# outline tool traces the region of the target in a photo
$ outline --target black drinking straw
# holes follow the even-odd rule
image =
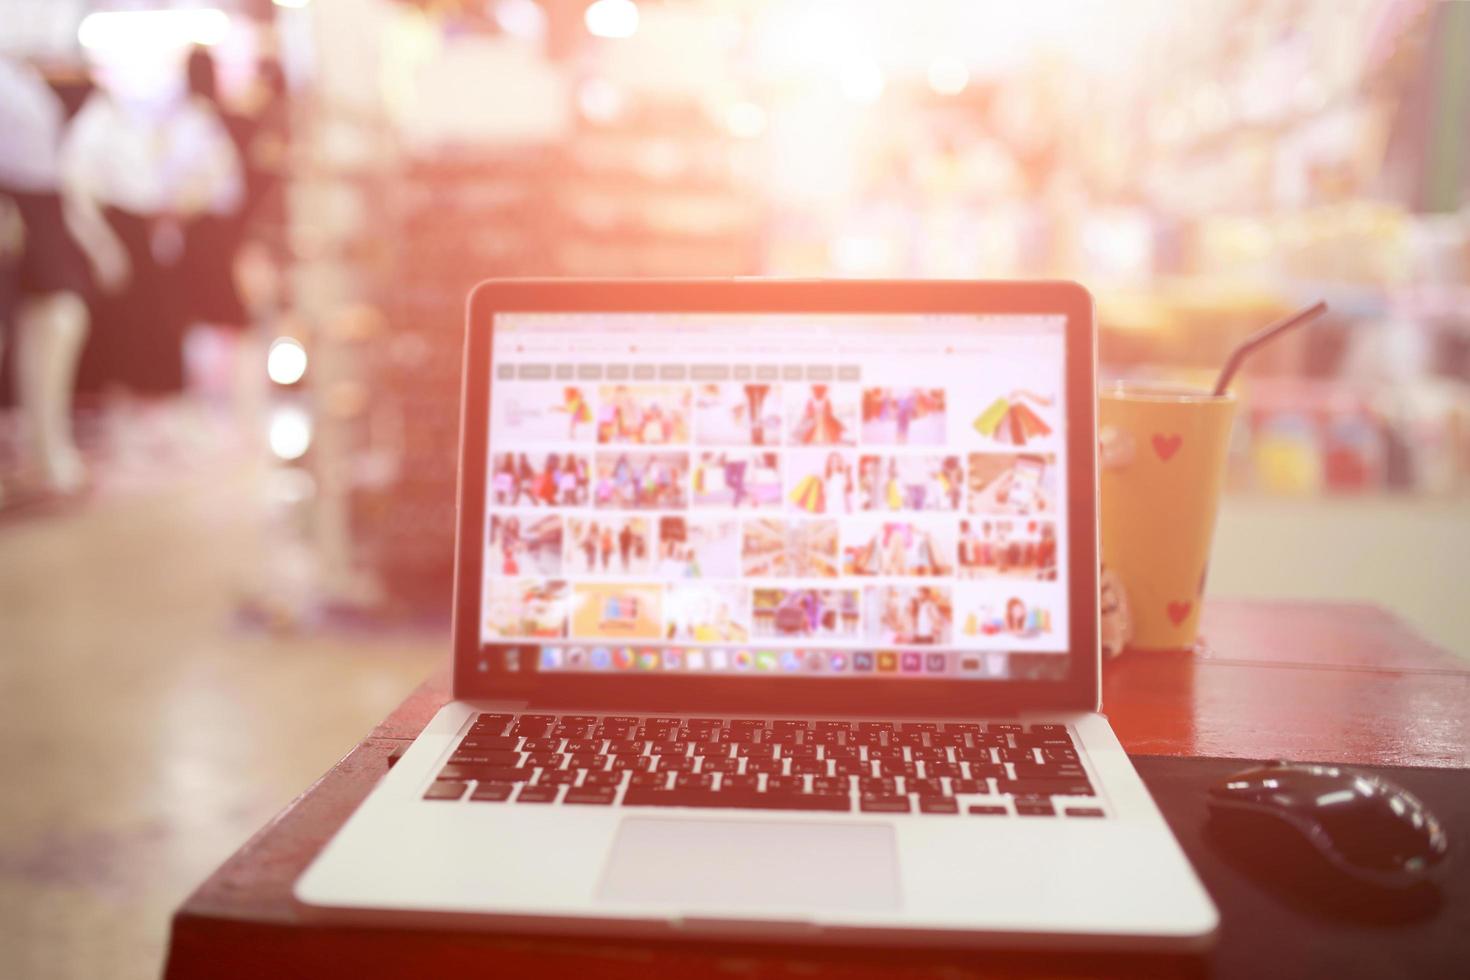
[[[1234,349],[1219,376],[1213,391],[1214,396],[1223,395],[1231,381],[1245,359],[1256,350],[1286,331],[1317,318],[1327,310],[1326,301],[1319,301],[1315,304],[1299,311],[1284,319],[1264,328],[1251,336]]]

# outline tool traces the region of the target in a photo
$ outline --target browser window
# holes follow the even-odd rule
[[[1065,675],[1068,634],[1065,447],[1064,318],[1056,315],[570,314],[498,314],[494,325],[481,636],[483,660],[509,670],[998,679]]]

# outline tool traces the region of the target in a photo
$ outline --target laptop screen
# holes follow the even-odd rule
[[[1066,677],[1069,629],[1064,316],[1045,314],[679,314],[500,313],[494,320],[480,638],[480,662],[499,672],[666,673],[777,678],[1040,680]]]

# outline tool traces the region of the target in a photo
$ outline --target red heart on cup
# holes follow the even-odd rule
[[[1152,446],[1159,457],[1166,462],[1182,447],[1182,436],[1175,434],[1167,436],[1155,433],[1152,437]]]
[[[1180,625],[1189,615],[1192,609],[1192,603],[1187,601],[1183,602],[1172,601],[1167,604],[1167,614],[1172,623],[1176,626]]]

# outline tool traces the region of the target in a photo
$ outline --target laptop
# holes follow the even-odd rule
[[[684,281],[485,281],[470,296],[464,361],[453,639],[453,695],[295,884],[303,909],[335,921],[634,936],[833,942],[1189,949],[1209,944],[1218,914],[1100,711],[1094,328],[1090,295],[1070,282]]]

